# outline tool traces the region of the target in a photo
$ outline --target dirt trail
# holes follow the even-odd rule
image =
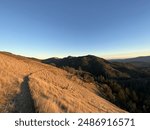
[[[21,113],[35,113],[34,102],[31,95],[28,83],[29,79],[27,75],[26,78],[25,76],[21,85],[21,92],[14,98],[13,103],[14,101],[14,106],[15,110],[12,112]]]

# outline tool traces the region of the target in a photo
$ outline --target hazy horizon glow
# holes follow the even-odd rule
[[[6,51],[22,55],[33,57],[42,58],[55,57],[78,56],[91,54],[108,59],[121,58],[126,58],[140,56],[150,55],[150,1],[148,0],[103,0],[49,0],[12,0],[0,0],[0,51]]]

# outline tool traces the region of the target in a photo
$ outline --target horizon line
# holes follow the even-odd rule
[[[133,52],[131,53],[126,53],[126,54],[124,53],[120,54],[122,53],[118,54],[114,54],[110,55],[112,54],[106,55],[101,55],[101,56],[98,54],[86,54],[80,55],[82,54],[76,55],[69,55],[71,54],[64,56],[57,56],[59,55],[55,56],[45,56],[47,55],[43,56],[35,56],[37,55],[33,56],[35,55],[30,56],[32,55],[27,55],[23,53],[19,53],[7,51],[3,50],[5,51],[0,51],[1,52],[3,52],[12,54],[22,56],[29,58],[34,58],[39,59],[43,60],[41,59],[56,58],[64,58],[69,56],[76,57],[91,55],[101,58],[108,60],[113,60],[118,59],[116,60],[127,59],[141,57],[150,56],[150,51],[145,52],[147,53],[136,55],[138,54]]]

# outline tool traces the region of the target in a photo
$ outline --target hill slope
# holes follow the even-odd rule
[[[52,64],[50,63],[56,64],[56,66],[60,67],[67,66],[72,67],[76,69],[80,69],[79,68],[85,71],[87,71],[96,76],[102,75],[109,78],[117,78],[119,77],[126,78],[130,76],[126,74],[119,71],[111,66],[111,62],[110,62],[106,60],[95,56],[89,55],[86,56],[76,57],[67,57],[62,59],[50,58],[42,61],[43,63]]]
[[[97,77],[101,75],[108,79],[128,79],[134,77],[141,76],[145,77],[146,76],[150,76],[150,74],[148,74],[140,70],[139,72],[139,65],[138,63],[132,64],[133,63],[115,62],[110,62],[106,60],[95,56],[89,55],[86,56],[76,57],[72,57],[70,56],[62,59],[54,58],[50,58],[42,61],[43,63],[50,64],[54,65],[54,64],[58,67],[65,67],[67,66],[72,67],[79,70],[80,69],[82,70],[90,73]],[[148,67],[150,67],[150,65],[146,64],[143,65],[145,65]],[[145,67],[146,66],[141,66],[141,67]],[[149,59],[148,57],[147,59]]]
[[[126,112],[113,104],[97,95],[96,93],[98,92],[97,86],[91,83],[84,82],[75,76],[59,68],[48,65],[43,64],[37,61],[23,57],[14,55],[9,53],[5,53],[1,52],[0,55],[0,112]]]
[[[41,61],[44,63],[54,65],[58,67],[62,68],[73,74],[77,75],[79,78],[84,80],[84,81],[93,83],[99,85],[98,89],[100,92],[99,96],[100,95],[120,107],[130,112],[150,112],[150,95],[149,97],[150,90],[149,85],[150,87],[150,66],[148,62],[149,57],[145,58],[137,58],[140,59],[138,60],[143,59],[144,63],[142,62],[130,62],[132,63],[116,62],[108,61],[104,59],[95,56],[89,55],[85,56],[75,57],[70,56],[62,59],[55,58],[51,58]]]

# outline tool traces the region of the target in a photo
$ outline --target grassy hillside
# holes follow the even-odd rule
[[[88,83],[80,79],[76,76],[56,67],[49,65],[44,64],[39,62],[38,60],[30,59],[21,56],[17,56],[10,53],[5,53],[1,52],[0,55],[0,108],[0,112],[126,112],[98,95],[99,91],[95,83]]]
[[[150,112],[150,95],[149,97],[150,89],[150,67],[148,63],[148,61],[142,62],[139,64],[131,62],[132,63],[116,62],[111,62],[101,58],[94,56],[89,55],[85,56],[77,57],[72,57],[70,56],[62,59],[54,58],[47,59],[42,61],[44,63],[53,65],[64,69],[73,74],[79,76],[77,77],[87,82],[96,84],[99,91],[98,95],[99,95],[115,104],[120,107],[130,112]],[[148,59],[150,58],[148,57],[144,58],[143,56],[141,61]],[[137,58],[140,60],[142,58]],[[137,59],[136,57],[134,60]]]

